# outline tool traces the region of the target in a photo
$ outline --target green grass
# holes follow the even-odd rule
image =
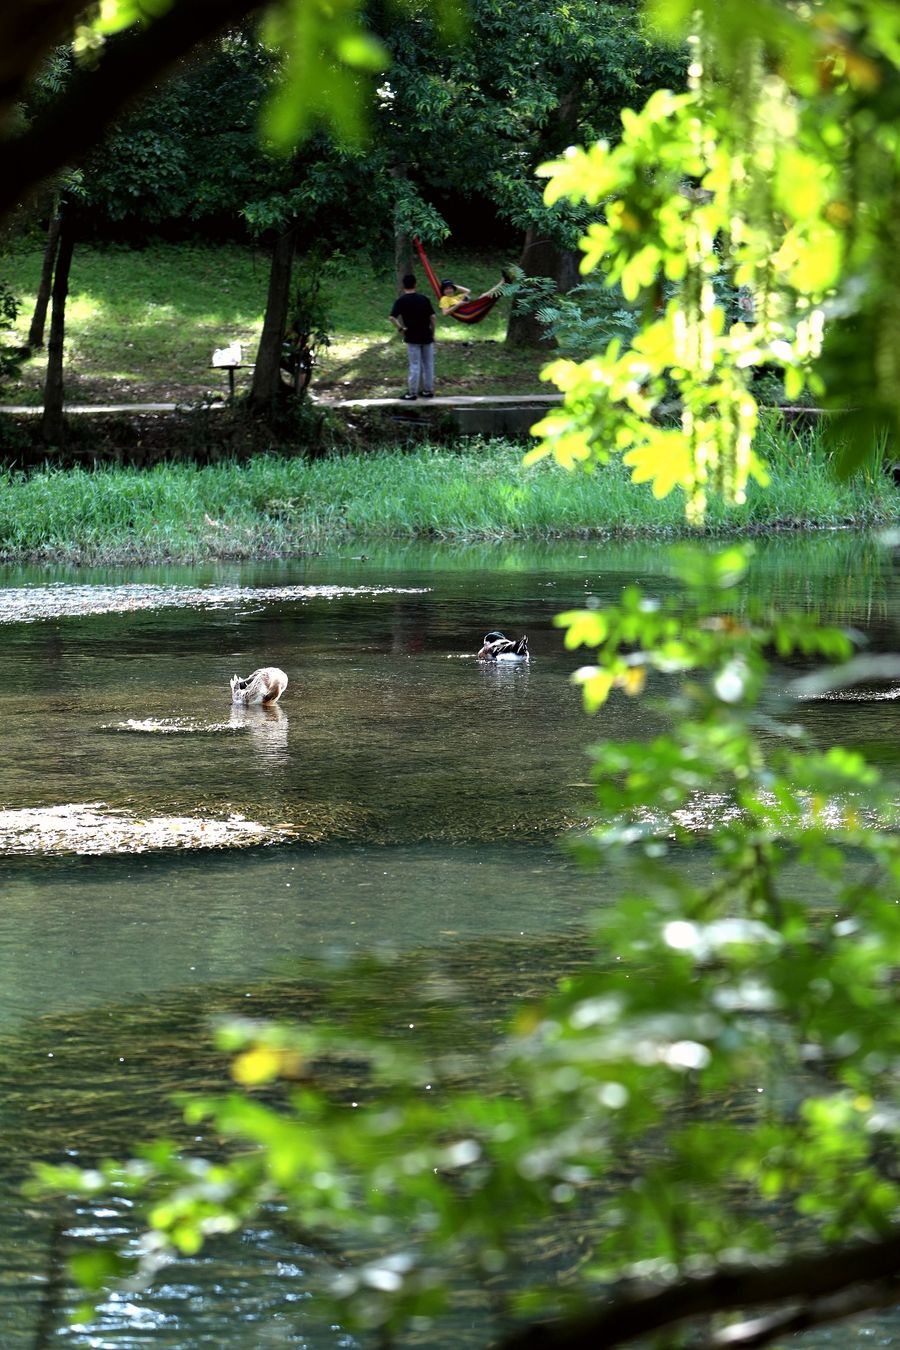
[[[472,442],[457,451],[425,447],[416,451],[337,456],[315,461],[262,456],[247,463],[202,467],[169,463],[147,470],[107,467],[63,471],[50,468],[28,476],[8,472],[0,478],[0,557],[7,560],[33,558],[112,562],[286,556],[354,540],[434,538],[459,541],[638,535],[672,537],[685,533],[682,499],[676,494],[658,503],[646,487],[632,485],[618,460],[592,475],[568,473],[552,463],[523,468],[521,447],[502,442]],[[869,527],[898,520],[900,499],[888,478],[839,484],[830,477],[822,456],[816,452],[776,474],[772,490],[752,489],[746,509],[729,511],[716,502],[710,511],[708,533],[724,533],[846,525]]]
[[[208,369],[213,349],[240,339],[246,362],[253,362],[260,335],[268,281],[268,254],[234,245],[210,247],[181,244],[157,245],[138,251],[117,247],[77,247],[72,266],[66,337],[67,395],[70,402],[140,401],[196,402],[223,394],[225,377]],[[403,347],[386,318],[396,294],[392,273],[376,276],[365,261],[349,261],[324,284],[332,321],[332,341],[316,372],[314,387],[324,395],[370,397],[400,392],[406,383]],[[438,375],[442,392],[533,392],[544,387],[537,378],[544,359],[539,353],[509,351],[503,343],[510,301],[502,299],[484,322],[472,328],[447,319],[439,325]],[[22,343],[27,335],[40,271],[40,249],[11,251],[0,259],[0,271],[22,303],[17,330]],[[503,260],[441,255],[440,268],[471,286],[475,294],[497,282]],[[3,389],[3,401],[39,404],[46,356],[39,354],[26,363],[20,383]],[[237,372],[238,387],[249,385],[250,370]]]

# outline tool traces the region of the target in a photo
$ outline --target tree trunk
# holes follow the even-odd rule
[[[578,255],[571,250],[562,249],[550,238],[540,234],[531,226],[526,234],[519,266],[526,277],[546,277],[554,282],[558,291],[565,292],[572,289],[579,279],[578,266]],[[541,325],[534,314],[514,305],[508,322],[506,341],[512,347],[552,347],[552,339],[548,340]]]
[[[526,234],[519,266],[527,277],[546,277],[553,281],[558,291],[564,293],[572,289],[579,281],[578,254],[572,250],[562,248],[549,237],[530,226]],[[544,158],[552,158],[577,138],[584,83],[583,77],[576,77],[571,82],[551,115]],[[514,302],[508,323],[506,341],[511,346],[549,348],[556,344],[546,338],[543,329],[534,314],[518,308]]]
[[[46,317],[58,247],[61,223],[60,205],[56,203],[48,228],[37,295],[28,335],[27,344],[31,351],[43,347]]]
[[[71,217],[62,216],[52,290],[52,306],[48,347],[48,361],[44,393],[44,405],[42,421],[42,439],[46,444],[61,445],[65,437],[65,426],[63,414],[64,389],[63,378],[63,359],[66,303],[70,270],[74,246],[74,234]]]
[[[413,246],[410,234],[396,224],[396,210],[395,212],[394,247],[394,262],[398,294],[402,289],[402,279],[404,275],[415,272],[416,266],[413,260]],[[396,164],[390,170],[390,175],[396,184],[407,179],[407,172],[405,164]]]
[[[395,269],[398,293],[402,290],[402,280],[405,275],[417,273],[418,257],[414,262],[412,241],[409,234],[403,231],[396,231],[394,240]]]
[[[292,264],[296,241],[296,226],[292,226],[277,236],[273,246],[264,323],[257,354],[250,396],[250,406],[258,411],[271,407],[281,395],[280,365],[289,304]]]

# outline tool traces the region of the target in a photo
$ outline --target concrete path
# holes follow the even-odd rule
[[[424,408],[431,406],[467,407],[524,407],[552,405],[562,402],[562,394],[468,395],[464,394],[442,395],[437,394],[429,399],[414,400]],[[400,396],[354,399],[334,399],[323,396],[314,396],[313,401],[335,407],[372,407],[402,405],[413,402]]]
[[[387,419],[396,421],[398,426],[426,431],[435,420],[453,423],[462,436],[528,436],[532,427],[551,406],[560,405],[562,398],[561,394],[495,395],[440,394],[429,399],[405,400],[399,395],[375,398],[335,398],[311,393],[311,403],[323,410],[350,414],[381,410]],[[202,406],[173,402],[87,404],[66,404],[63,409],[66,416],[170,414]],[[24,405],[0,405],[0,413],[29,417],[41,416],[42,406]],[[202,404],[203,410],[218,411],[230,406],[226,401]]]

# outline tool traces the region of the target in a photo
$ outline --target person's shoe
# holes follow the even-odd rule
[[[402,400],[407,401],[414,401],[417,399],[417,395],[413,393],[407,392],[401,396]]]
[[[432,390],[426,390],[422,391],[420,396],[424,398],[431,398],[434,396]]]

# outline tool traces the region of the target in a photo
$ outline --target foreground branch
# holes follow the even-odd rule
[[[770,1344],[775,1340],[823,1325],[832,1325],[847,1318],[892,1305],[897,1301],[899,1290],[894,1279],[876,1284],[867,1284],[778,1313],[732,1324],[698,1346],[695,1350],[754,1350]]]
[[[641,1293],[632,1291],[579,1317],[552,1323],[538,1323],[503,1339],[494,1350],[609,1350],[700,1316],[792,1304],[792,1309],[774,1321],[769,1335],[762,1321],[731,1330],[732,1338],[706,1342],[711,1346],[748,1347],[762,1345],[789,1330],[838,1319],[892,1302],[900,1293],[900,1231],[893,1231],[886,1239],[830,1249],[810,1256],[794,1257],[777,1264],[736,1266],[703,1277],[689,1278]]]
[[[0,142],[0,219],[6,216],[45,179],[68,164],[77,163],[94,146],[121,112],[179,62],[190,51],[222,30],[239,22],[260,8],[260,0],[176,0],[168,12],[151,24],[136,30],[107,49],[95,67],[77,72],[63,94],[20,135]],[[51,24],[32,35],[27,51],[32,61],[43,31],[46,55],[60,36]],[[0,77],[0,119],[7,110],[2,101],[11,85],[10,73],[5,86]],[[67,7],[61,4],[54,11],[57,21]]]
[[[27,0],[6,0],[0,7],[0,126],[5,126],[15,108],[24,98],[29,80],[35,75],[42,61],[54,48],[70,38],[76,18],[85,10],[84,0],[47,0],[40,4]]]

